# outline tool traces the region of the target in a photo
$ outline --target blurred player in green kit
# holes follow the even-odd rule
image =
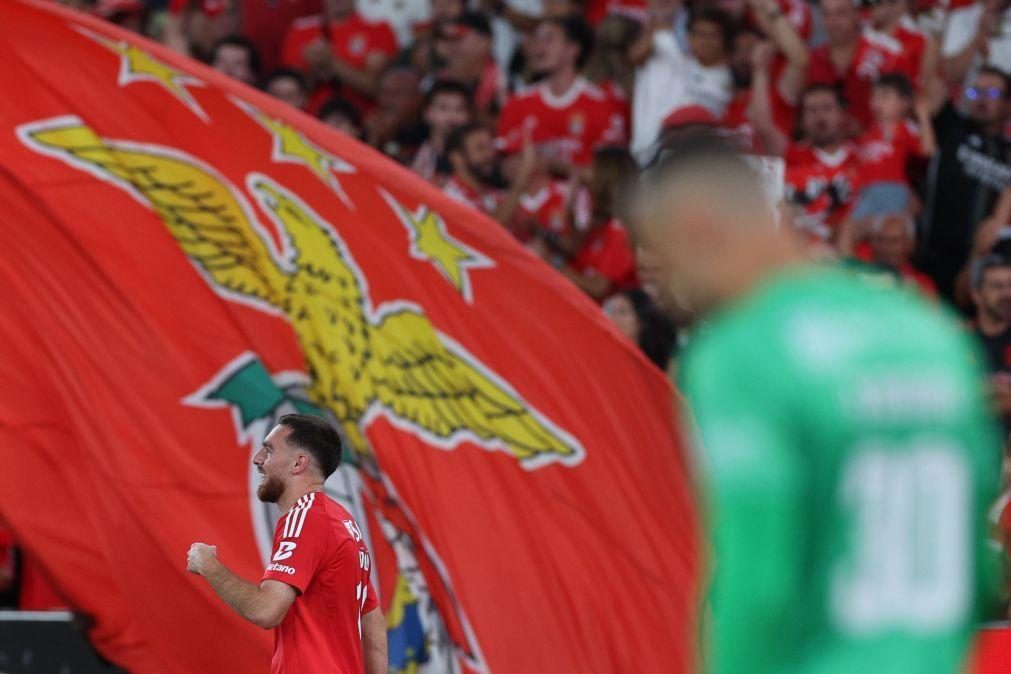
[[[985,541],[986,514],[999,480],[999,436],[986,411],[972,343],[950,318],[906,292],[866,283],[841,270],[807,265],[800,244],[776,224],[756,175],[742,158],[712,138],[685,140],[646,177],[637,205],[641,241],[662,259],[676,300],[703,320],[681,362],[680,381],[698,437],[698,464],[710,558],[702,669],[715,674],[947,674],[960,670],[972,629],[995,579]]]

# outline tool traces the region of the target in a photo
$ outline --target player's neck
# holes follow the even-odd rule
[[[572,68],[566,67],[560,69],[553,73],[548,77],[546,82],[549,92],[556,97],[561,97],[569,91],[578,77],[578,72]]]
[[[781,274],[786,270],[803,265],[806,260],[802,249],[793,238],[779,235],[772,238],[765,236],[750,244],[743,241],[737,246],[736,263],[727,265],[728,272],[726,273],[716,308],[729,305],[749,295],[766,281]]]
[[[304,482],[297,484],[290,485],[278,500],[277,504],[282,514],[288,512],[297,501],[303,496],[311,492],[323,490],[323,482],[315,480],[309,483]]]

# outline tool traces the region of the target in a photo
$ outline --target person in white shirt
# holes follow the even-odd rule
[[[732,21],[726,13],[713,9],[702,9],[692,13],[688,21],[688,52],[679,46],[673,26],[674,20],[681,8],[677,0],[651,0],[650,6],[654,18],[645,34],[630,50],[631,61],[637,65],[632,102],[632,153],[640,163],[651,160],[662,121],[672,110],[688,105],[700,105],[710,110],[716,118],[721,118],[732,96],[732,76],[727,61],[732,33]]]
[[[1006,73],[1011,72],[1011,0],[985,0],[968,6],[954,9],[948,13],[941,46],[942,63],[947,81],[952,84],[967,86],[982,65],[994,66]]]

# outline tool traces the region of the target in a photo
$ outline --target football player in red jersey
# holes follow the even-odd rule
[[[383,674],[387,673],[386,624],[370,581],[371,559],[356,521],[345,509],[322,492],[325,479],[336,470],[341,458],[341,441],[337,431],[320,417],[292,414],[282,416],[252,460],[263,477],[256,492],[261,501],[277,504],[284,514],[277,522],[271,559],[259,585],[242,580],[217,559],[216,547],[195,542],[188,552],[187,571],[203,576],[220,598],[243,617],[263,629],[276,628],[271,674],[304,674],[308,672],[327,672],[335,674]]]

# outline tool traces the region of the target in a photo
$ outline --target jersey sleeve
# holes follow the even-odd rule
[[[275,542],[270,561],[261,580],[274,580],[283,582],[295,588],[300,594],[304,592],[322,565],[331,536],[325,512],[308,509],[302,510],[295,508],[279,523],[282,528]]]
[[[707,598],[711,615],[704,631],[706,672],[729,674],[744,671],[774,671],[775,649],[769,647],[780,640],[781,617],[797,600],[793,592],[799,581],[802,563],[795,541],[803,538],[800,451],[795,442],[781,396],[756,382],[769,382],[768,372],[758,372],[753,360],[724,344],[725,350],[710,345],[689,349],[682,369],[682,383],[695,424],[696,440],[705,494],[704,513],[713,573]]]
[[[370,581],[367,586],[365,600],[362,605],[361,611],[361,615],[365,615],[379,607],[379,600],[373,584],[370,579]]]
[[[306,37],[303,31],[290,28],[285,34],[283,40],[281,54],[281,62],[287,67],[302,70],[306,69],[307,65],[303,53],[305,48],[309,42]]]
[[[372,36],[370,47],[370,52],[383,54],[389,56],[395,56],[397,53],[397,42],[395,33],[389,24],[384,22],[373,25]]]

